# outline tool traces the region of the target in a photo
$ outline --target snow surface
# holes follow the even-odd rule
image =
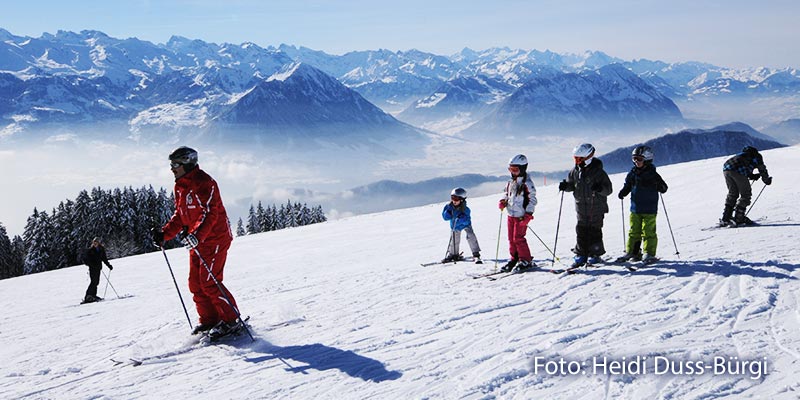
[[[0,306],[5,311],[0,330],[0,398],[50,399],[103,398],[132,398],[451,399],[604,399],[798,398],[800,362],[800,257],[797,209],[796,163],[800,146],[763,152],[774,181],[754,206],[750,217],[762,219],[763,226],[734,229],[702,230],[714,224],[721,211],[725,191],[720,158],[670,166],[659,169],[671,188],[664,197],[680,255],[676,256],[662,207],[659,216],[659,254],[666,261],[631,274],[619,266],[606,265],[567,277],[536,271],[495,281],[468,278],[467,274],[491,271],[494,263],[422,267],[418,264],[442,258],[449,239],[448,224],[439,216],[448,193],[440,204],[368,215],[236,239],[229,253],[225,279],[245,315],[249,315],[256,342],[244,337],[227,344],[195,346],[162,253],[113,260],[112,282],[121,299],[109,287],[105,302],[78,306],[88,280],[85,266],[0,281]],[[600,374],[588,369],[587,375],[557,376],[534,370],[533,359],[591,361],[597,356],[619,361],[659,355],[675,361],[712,361],[714,357],[732,357],[766,363],[767,374],[752,380],[750,374],[655,375],[652,364],[646,374]],[[474,225],[485,258],[494,258],[500,215],[495,205],[499,195],[469,199]],[[560,198],[555,185],[538,188],[539,203],[531,227],[552,249]],[[604,230],[610,256],[619,256],[623,247],[620,202],[612,196]],[[565,262],[574,243],[574,207],[569,193],[564,200],[556,253]],[[167,252],[183,297],[191,305],[187,286],[187,250],[178,249]],[[536,260],[543,265],[548,254],[533,234],[527,236]],[[142,366],[116,365],[110,359],[147,358]],[[506,257],[506,232],[499,237],[501,258]],[[612,175],[615,191],[620,190],[623,174]],[[754,183],[756,195],[763,184]]]

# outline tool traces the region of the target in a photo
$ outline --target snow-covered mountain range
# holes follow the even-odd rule
[[[34,37],[16,36],[0,28],[0,136],[7,137],[39,127],[68,124],[116,123],[135,134],[153,129],[171,133],[205,129],[217,123],[260,126],[283,126],[287,123],[301,131],[326,121],[322,116],[316,121],[299,111],[291,115],[255,109],[270,102],[254,101],[264,89],[289,81],[269,77],[292,70],[297,63],[322,71],[382,110],[417,125],[453,133],[485,118],[484,126],[512,126],[520,120],[542,122],[537,115],[542,99],[551,99],[546,104],[548,119],[559,120],[561,125],[591,121],[601,114],[617,120],[614,125],[661,123],[681,117],[673,103],[694,98],[758,98],[762,96],[795,96],[800,94],[800,78],[797,70],[760,68],[738,70],[694,62],[678,63],[644,60],[625,61],[594,50],[579,54],[559,54],[548,51],[495,48],[479,51],[467,49],[448,57],[419,51],[358,51],[336,56],[308,48],[283,45],[263,48],[252,43],[218,44],[174,36],[166,44],[155,44],[134,38],[116,39],[97,31],[61,32]],[[343,111],[342,117],[351,127],[374,132],[374,121],[394,126],[391,130],[406,130],[350,94],[343,95],[351,102],[327,104],[322,99],[330,99],[328,88],[311,85],[302,90],[307,102],[320,103],[308,110],[329,115]],[[330,121],[336,126],[343,121]],[[330,82],[316,79],[314,83]]]
[[[756,131],[751,127],[741,123],[735,123],[708,129],[689,129],[648,140],[643,143],[621,148],[599,156],[603,161],[604,167],[609,173],[627,171],[632,167],[631,156],[633,150],[637,145],[644,144],[652,148],[656,156],[655,161],[656,165],[667,165],[705,159],[739,153],[744,146],[753,146],[761,151],[785,146]]]
[[[11,399],[138,398],[435,399],[797,399],[800,389],[796,373],[800,365],[800,255],[795,172],[800,146],[764,151],[763,155],[775,178],[749,213],[763,225],[736,229],[709,229],[720,216],[726,190],[719,168],[724,157],[659,168],[669,187],[658,215],[659,263],[632,273],[618,265],[603,265],[566,276],[547,273],[551,256],[532,233],[527,236],[535,261],[544,269],[493,281],[469,277],[493,270],[497,242],[501,258],[507,257],[507,237],[497,205],[498,193],[469,199],[474,227],[487,264],[460,263],[422,268],[420,263],[442,259],[449,239],[449,226],[440,216],[446,202],[236,238],[228,254],[224,283],[234,295],[242,313],[249,316],[254,342],[247,337],[217,345],[199,345],[191,333],[163,255],[159,252],[115,260],[104,302],[77,305],[89,281],[86,267],[80,266],[0,281],[0,306],[5,311],[0,350],[0,397]],[[533,230],[558,255],[566,263],[575,239],[575,212],[568,196],[559,220],[560,194],[553,185],[539,188]],[[627,201],[609,201],[610,211],[604,222],[605,244],[610,256],[621,255]],[[188,251],[181,248],[166,252],[187,306]],[[624,174],[610,176],[616,191],[621,187]],[[575,361],[569,373],[557,367]],[[100,295],[107,280],[101,277]]]

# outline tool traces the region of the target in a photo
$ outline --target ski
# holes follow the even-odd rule
[[[469,274],[467,275],[473,279],[485,278],[489,278],[499,274],[508,273],[504,271],[494,271],[496,272],[485,273],[487,274],[473,275]]]
[[[419,264],[423,267],[427,267],[437,265],[441,265],[456,264],[460,262],[476,262],[475,258],[471,257],[465,257],[464,259],[456,261],[449,261],[445,262],[439,261],[423,263]]]

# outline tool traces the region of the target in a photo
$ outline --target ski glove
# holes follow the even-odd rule
[[[506,199],[500,199],[498,203],[498,207],[501,211],[507,206],[507,202]]]
[[[533,214],[529,213],[527,213],[523,216],[518,219],[526,224],[527,224],[532,220],[534,219]]]
[[[181,241],[186,248],[189,249],[194,249],[199,244],[198,240],[195,235],[194,235],[190,233],[183,237]]]
[[[772,182],[772,177],[767,176],[763,176],[761,179],[765,185],[770,185]]]
[[[626,194],[622,191],[621,190],[618,194],[618,198],[620,199],[624,199],[626,196]]]
[[[164,235],[162,230],[158,227],[152,227],[150,231],[152,236],[153,242],[160,247],[163,246],[164,240]]]
[[[569,184],[568,183],[566,180],[562,180],[559,184],[559,191],[565,191],[569,188]]]
[[[748,179],[753,181],[757,180],[761,177],[760,174],[754,174],[752,173],[748,175]]]
[[[107,264],[107,266],[109,270],[113,270],[113,266],[109,264]]]

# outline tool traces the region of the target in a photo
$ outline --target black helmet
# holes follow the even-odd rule
[[[646,163],[648,161],[652,162],[654,158],[654,154],[652,150],[649,146],[641,145],[634,148],[632,152],[632,157],[642,157]]]
[[[458,188],[454,188],[451,192],[451,197],[454,196],[462,199],[462,200],[467,198],[467,194],[466,190],[460,187],[456,187]]]
[[[750,146],[746,146],[742,149],[742,153],[752,156],[758,155],[759,154],[757,149],[754,147]]]
[[[197,151],[191,148],[185,146],[181,146],[173,151],[169,156],[169,162],[183,165],[189,169],[197,165],[198,161],[198,155]]]

